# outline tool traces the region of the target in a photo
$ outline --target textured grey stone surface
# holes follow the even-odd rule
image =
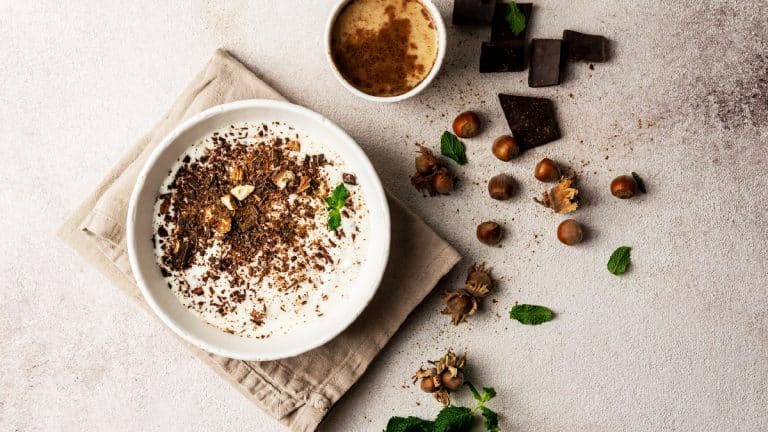
[[[392,414],[431,416],[439,409],[430,398],[410,387],[409,377],[424,359],[438,357],[447,347],[469,352],[471,378],[500,392],[495,402],[505,431],[768,430],[768,266],[766,262],[768,191],[765,173],[768,132],[768,1],[537,1],[530,35],[558,38],[564,28],[605,35],[613,41],[613,61],[590,68],[585,64],[570,65],[564,85],[537,90],[526,87],[527,74],[480,75],[476,72],[480,43],[490,31],[451,29],[447,64],[435,84],[417,98],[393,105],[375,105],[352,97],[336,82],[326,66],[321,36],[332,1],[128,2],[2,2],[0,6],[0,200],[4,228],[0,233],[0,430],[282,430],[276,422],[265,416],[188,353],[160,324],[116,290],[53,237],[55,229],[132,142],[149,128],[218,46],[228,48],[286,96],[328,116],[350,132],[367,151],[387,186],[468,257],[415,313],[360,382],[332,412],[323,431],[379,431]],[[470,163],[458,170],[463,182],[451,197],[424,199],[408,185],[416,142],[434,146],[455,113],[476,109],[488,125],[480,137],[467,141]],[[556,101],[564,138],[505,164],[491,158],[490,140],[507,130],[495,97],[498,92],[546,96]],[[568,249],[553,238],[560,218],[530,200],[544,189],[531,176],[534,163],[546,155],[577,172],[586,202],[574,216],[589,228],[588,242]],[[469,324],[453,328],[439,312],[439,289],[457,285],[467,264],[487,260],[501,280],[500,289]],[[534,328],[520,326],[505,316],[515,302],[546,304],[558,312],[556,321]],[[629,201],[617,201],[607,193],[611,178],[633,170],[645,176],[650,193]],[[521,191],[510,202],[492,202],[485,194],[485,181],[499,171],[516,177]],[[481,246],[474,238],[474,225],[487,218],[503,222],[509,234],[500,249]],[[618,279],[604,269],[611,250],[624,243],[633,246],[633,266],[628,274]],[[445,18],[450,17],[451,1],[438,1]]]

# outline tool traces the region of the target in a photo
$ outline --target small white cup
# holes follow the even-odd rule
[[[419,0],[427,9],[431,16],[436,27],[438,42],[437,54],[432,68],[429,73],[417,86],[405,93],[394,96],[376,96],[368,94],[358,89],[348,82],[339,70],[334,61],[331,50],[331,42],[334,24],[338,16],[346,4],[354,0],[340,0],[333,9],[326,25],[325,46],[327,59],[333,73],[342,85],[352,93],[362,98],[370,101],[388,103],[401,101],[409,98],[419,93],[428,86],[439,72],[443,64],[446,51],[447,39],[447,34],[444,21],[438,9],[431,0]]]

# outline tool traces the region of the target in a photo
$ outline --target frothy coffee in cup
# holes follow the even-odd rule
[[[339,14],[332,28],[331,43],[331,52],[334,63],[342,75],[351,85],[365,93],[375,96],[394,96],[406,93],[415,87],[428,76],[436,61],[438,49],[437,31],[432,16],[420,0],[351,0]]]

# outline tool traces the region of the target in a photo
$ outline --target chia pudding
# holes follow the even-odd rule
[[[169,288],[184,305],[206,322],[226,332],[244,337],[263,338],[288,333],[298,325],[323,319],[325,305],[343,300],[357,277],[365,255],[368,238],[368,211],[354,174],[340,157],[323,144],[282,122],[258,123],[245,122],[221,128],[200,140],[177,159],[161,187],[154,207],[153,238],[156,259]]]

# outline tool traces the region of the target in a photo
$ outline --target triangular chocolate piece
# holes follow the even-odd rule
[[[561,138],[553,102],[545,98],[541,98],[499,94],[499,100],[509,126],[515,138],[519,140],[522,149],[528,149],[540,146]]]

